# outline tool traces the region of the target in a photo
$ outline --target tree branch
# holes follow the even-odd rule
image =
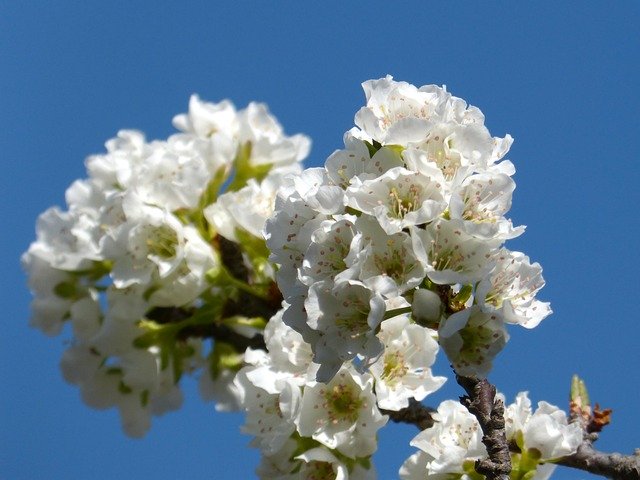
[[[580,446],[575,454],[563,458],[553,463],[581,470],[594,474],[617,480],[640,480],[640,449],[637,449],[634,455],[622,455],[618,453],[604,453],[593,448],[593,443],[597,438],[597,434],[586,434],[583,442]]]
[[[397,423],[402,423],[413,424],[421,430],[424,430],[433,426],[434,422],[432,415],[435,410],[426,406],[412,398],[409,401],[409,406],[397,411],[395,411],[380,409],[381,413],[388,415],[391,420]]]
[[[504,405],[501,399],[496,399],[496,388],[485,379],[480,380],[475,377],[464,377],[456,374],[457,383],[464,388],[468,395],[460,397],[460,401],[477,419],[484,434],[482,440],[487,449],[488,457],[484,459],[475,461],[475,470],[489,480],[509,480],[509,475],[511,471],[511,461],[509,447],[506,439],[504,413]]]

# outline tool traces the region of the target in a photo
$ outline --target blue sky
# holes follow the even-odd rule
[[[36,216],[53,204],[63,205],[65,189],[72,181],[85,176],[83,161],[88,154],[103,151],[103,143],[121,128],[138,128],[154,139],[172,134],[171,116],[186,110],[190,93],[215,102],[228,97],[240,108],[252,100],[266,101],[289,133],[304,132],[315,141],[307,166],[319,166],[341,142],[364,98],[360,82],[389,74],[415,84],[445,84],[452,93],[481,108],[493,135],[512,134],[516,140],[509,156],[518,170],[511,218],[528,226],[525,235],[507,245],[543,264],[547,285],[538,298],[551,302],[555,313],[533,331],[511,328],[511,340],[496,361],[490,379],[511,399],[519,390],[529,390],[534,401],[545,400],[566,408],[569,382],[574,372],[586,379],[593,400],[614,409],[613,420],[598,443],[601,449],[628,452],[639,446],[640,325],[637,308],[639,171],[638,163],[640,59],[639,2],[452,2],[445,5],[416,1],[394,2],[143,2],[12,2],[0,0],[0,133],[3,232],[1,262],[3,282],[4,332],[0,337],[0,479],[251,479],[259,455],[246,447],[249,439],[238,432],[242,417],[217,413],[198,398],[193,384],[186,382],[187,400],[183,409],[156,420],[149,435],[142,441],[124,437],[115,411],[94,411],[83,405],[75,388],[64,383],[57,366],[68,335],[51,339],[27,327],[30,297],[18,258],[34,238]],[[417,431],[410,426],[385,428],[375,460],[381,480],[397,478],[397,468],[413,450],[407,443]],[[442,391],[426,400],[431,405],[463,393],[451,379]],[[585,473],[563,469],[554,479],[590,478]],[[445,361],[439,362],[436,374],[451,375]]]

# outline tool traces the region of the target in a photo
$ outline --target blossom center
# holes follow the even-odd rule
[[[356,394],[351,386],[343,384],[338,384],[329,389],[325,393],[325,398],[329,419],[332,424],[336,424],[341,421],[345,421],[353,423],[357,420],[359,411],[363,405],[363,401]]]
[[[415,266],[414,264],[408,264],[406,261],[408,255],[406,249],[403,247],[396,250],[388,251],[381,255],[374,255],[374,263],[377,269],[398,282],[402,282],[407,273],[411,272]],[[393,240],[388,240],[386,244],[390,247],[394,246]]]
[[[352,300],[344,299],[341,305],[343,309],[335,314],[335,325],[343,330],[346,330],[353,338],[366,333],[370,330],[368,323],[368,318],[370,311],[369,304],[366,305],[359,299]]]
[[[403,356],[399,351],[394,351],[396,352],[387,353],[384,358],[384,366],[381,378],[390,386],[397,384],[400,378],[404,377],[407,373],[408,369]]]
[[[405,189],[394,187],[389,190],[390,211],[393,216],[400,219],[404,218],[407,214],[420,208],[421,204],[422,189],[418,186],[414,184],[411,184]]]
[[[175,257],[178,243],[179,243],[177,234],[174,230],[164,224],[163,226],[155,227],[148,233],[150,233],[145,242],[148,249],[149,254],[161,258],[166,259]]]
[[[307,480],[334,480],[338,477],[332,466],[330,462],[312,461],[306,465],[300,478]]]

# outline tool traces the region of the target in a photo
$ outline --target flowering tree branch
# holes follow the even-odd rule
[[[52,207],[38,218],[37,239],[22,257],[35,298],[31,324],[52,336],[71,323],[74,337],[60,364],[66,380],[80,387],[84,401],[95,408],[118,407],[126,434],[140,438],[150,429],[152,416],[178,408],[183,375],[198,375],[202,397],[216,400],[220,409],[242,409],[246,414],[245,431],[262,454],[258,478],[376,478],[370,460],[377,448],[377,432],[389,420],[417,425],[421,432],[409,443],[418,450],[399,467],[401,479],[484,477],[493,480],[549,477],[556,463],[615,478],[640,478],[640,457],[600,453],[592,445],[611,412],[591,409],[583,382],[573,379],[570,415],[542,400],[535,409],[524,391],[507,407],[486,378],[495,358],[508,340],[508,324],[532,329],[551,313],[550,304],[535,297],[544,284],[541,266],[523,253],[509,250],[504,243],[525,231],[506,217],[515,187],[513,163],[505,159],[513,138],[491,136],[480,111],[436,85],[415,86],[387,77],[363,83],[367,101],[344,138],[344,149],[336,150],[321,168],[301,170],[311,142],[303,134],[288,136],[264,104],[252,103],[240,111],[229,101],[212,104],[192,96],[188,112],[173,118],[179,133],[163,141],[148,142],[139,131],[122,131],[106,144],[107,152],[87,159],[88,178],[74,183],[67,192],[68,212]],[[430,370],[440,350],[448,357],[467,396],[429,408],[420,402],[447,381]]]

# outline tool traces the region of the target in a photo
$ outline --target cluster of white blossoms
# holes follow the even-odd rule
[[[322,168],[307,169],[278,193],[275,215],[266,224],[267,243],[278,266],[277,280],[288,306],[283,321],[299,332],[312,347],[315,362],[321,364],[317,379],[328,382],[345,363],[355,360],[365,367],[370,366],[386,395],[390,387],[403,390],[416,383],[405,374],[430,365],[415,366],[386,332],[397,329],[385,323],[400,313],[412,312],[409,327],[400,327],[406,335],[437,339],[459,375],[486,376],[494,358],[508,340],[507,322],[533,328],[551,312],[549,305],[534,298],[544,284],[540,266],[521,253],[507,250],[502,244],[525,231],[505,218],[515,186],[511,176],[516,170],[505,157],[513,139],[491,137],[481,112],[436,85],[417,87],[388,77],[363,83],[368,103],[355,116],[356,127],[344,134],[345,148],[332,153]],[[422,348],[435,354],[436,342],[422,342]],[[404,393],[393,392],[391,398],[407,398]]]
[[[264,223],[273,210],[276,191],[286,175],[301,172],[300,162],[309,152],[310,140],[303,135],[287,136],[264,104],[252,103],[244,110],[237,110],[228,100],[214,105],[192,96],[188,113],[174,117],[174,125],[181,131],[164,141],[147,142],[139,131],[123,131],[106,143],[107,153],[87,158],[88,178],[74,182],[66,192],[67,211],[52,207],[41,215],[37,224],[37,239],[22,258],[34,296],[31,325],[52,336],[61,332],[64,324],[71,324],[73,338],[61,361],[64,378],[80,387],[84,401],[95,408],[118,407],[125,432],[132,436],[142,436],[149,428],[151,415],[178,408],[183,400],[178,383],[181,375],[203,369],[201,383],[204,397],[211,397],[217,380],[224,381],[217,364],[231,356],[216,351],[208,352],[203,342],[208,327],[218,322],[249,336],[265,321],[234,315],[233,304],[242,303],[242,290],[265,299],[274,277],[261,234]],[[230,270],[224,256],[230,241],[235,245],[245,278]]]
[[[180,377],[199,372],[202,397],[217,400],[217,410],[241,409],[247,414],[244,429],[263,456],[256,474],[263,480],[371,480],[377,476],[370,460],[377,448],[377,431],[387,423],[387,413],[399,411],[439,389],[447,379],[430,371],[441,345],[458,375],[483,377],[490,371],[493,359],[508,340],[507,323],[533,328],[552,311],[534,297],[544,284],[540,266],[521,253],[507,250],[503,244],[525,231],[504,217],[512,202],[514,165],[503,159],[513,139],[490,137],[481,112],[438,86],[415,87],[388,77],[363,83],[367,101],[344,138],[345,148],[332,153],[323,168],[302,169],[300,164],[311,144],[304,135],[286,136],[264,105],[253,103],[239,112],[228,100],[214,105],[192,96],[188,113],[175,117],[174,124],[181,132],[163,141],[147,142],[139,131],[123,131],[107,143],[107,153],[87,159],[88,179],[76,181],[66,192],[67,212],[51,207],[38,220],[36,240],[22,258],[34,295],[32,325],[53,336],[70,323],[74,336],[61,362],[64,377],[80,387],[84,401],[95,408],[118,407],[127,435],[142,436],[150,426],[150,416],[178,408],[181,404]],[[473,462],[486,456],[477,420],[460,404],[449,400],[439,406],[434,425],[411,441],[420,451],[406,461],[400,473],[403,479],[476,479]],[[513,447],[514,478],[545,478],[552,468],[540,464],[575,452],[583,433],[557,408],[542,402],[534,413],[524,392],[506,410],[507,436]],[[261,332],[265,343],[254,341]]]
[[[402,480],[448,479],[453,480],[472,480],[479,477],[474,468],[475,461],[486,458],[487,452],[482,442],[482,432],[476,417],[458,402],[450,400],[441,403],[433,417],[436,422],[434,426],[419,433],[410,443],[420,450],[411,456],[400,469],[400,476]],[[511,478],[525,478],[529,480],[547,480],[555,468],[553,460],[575,453],[583,438],[583,431],[578,423],[568,423],[566,415],[561,409],[546,402],[539,402],[537,410],[533,413],[527,392],[521,392],[516,396],[516,401],[505,408],[505,418],[507,442],[514,447],[511,455],[512,469]]]
[[[312,362],[311,348],[298,333],[282,322],[282,310],[269,321],[264,332],[267,351],[248,349],[245,355],[246,366],[239,371],[234,382],[239,401],[247,415],[244,432],[255,436],[252,445],[261,449],[262,461],[257,471],[260,478],[285,480],[342,479],[375,479],[375,472],[369,459],[377,447],[377,431],[386,424],[388,418],[380,413],[373,390],[373,377],[367,373],[360,373],[351,365],[346,365],[327,383],[316,382],[315,375],[318,366]]]

